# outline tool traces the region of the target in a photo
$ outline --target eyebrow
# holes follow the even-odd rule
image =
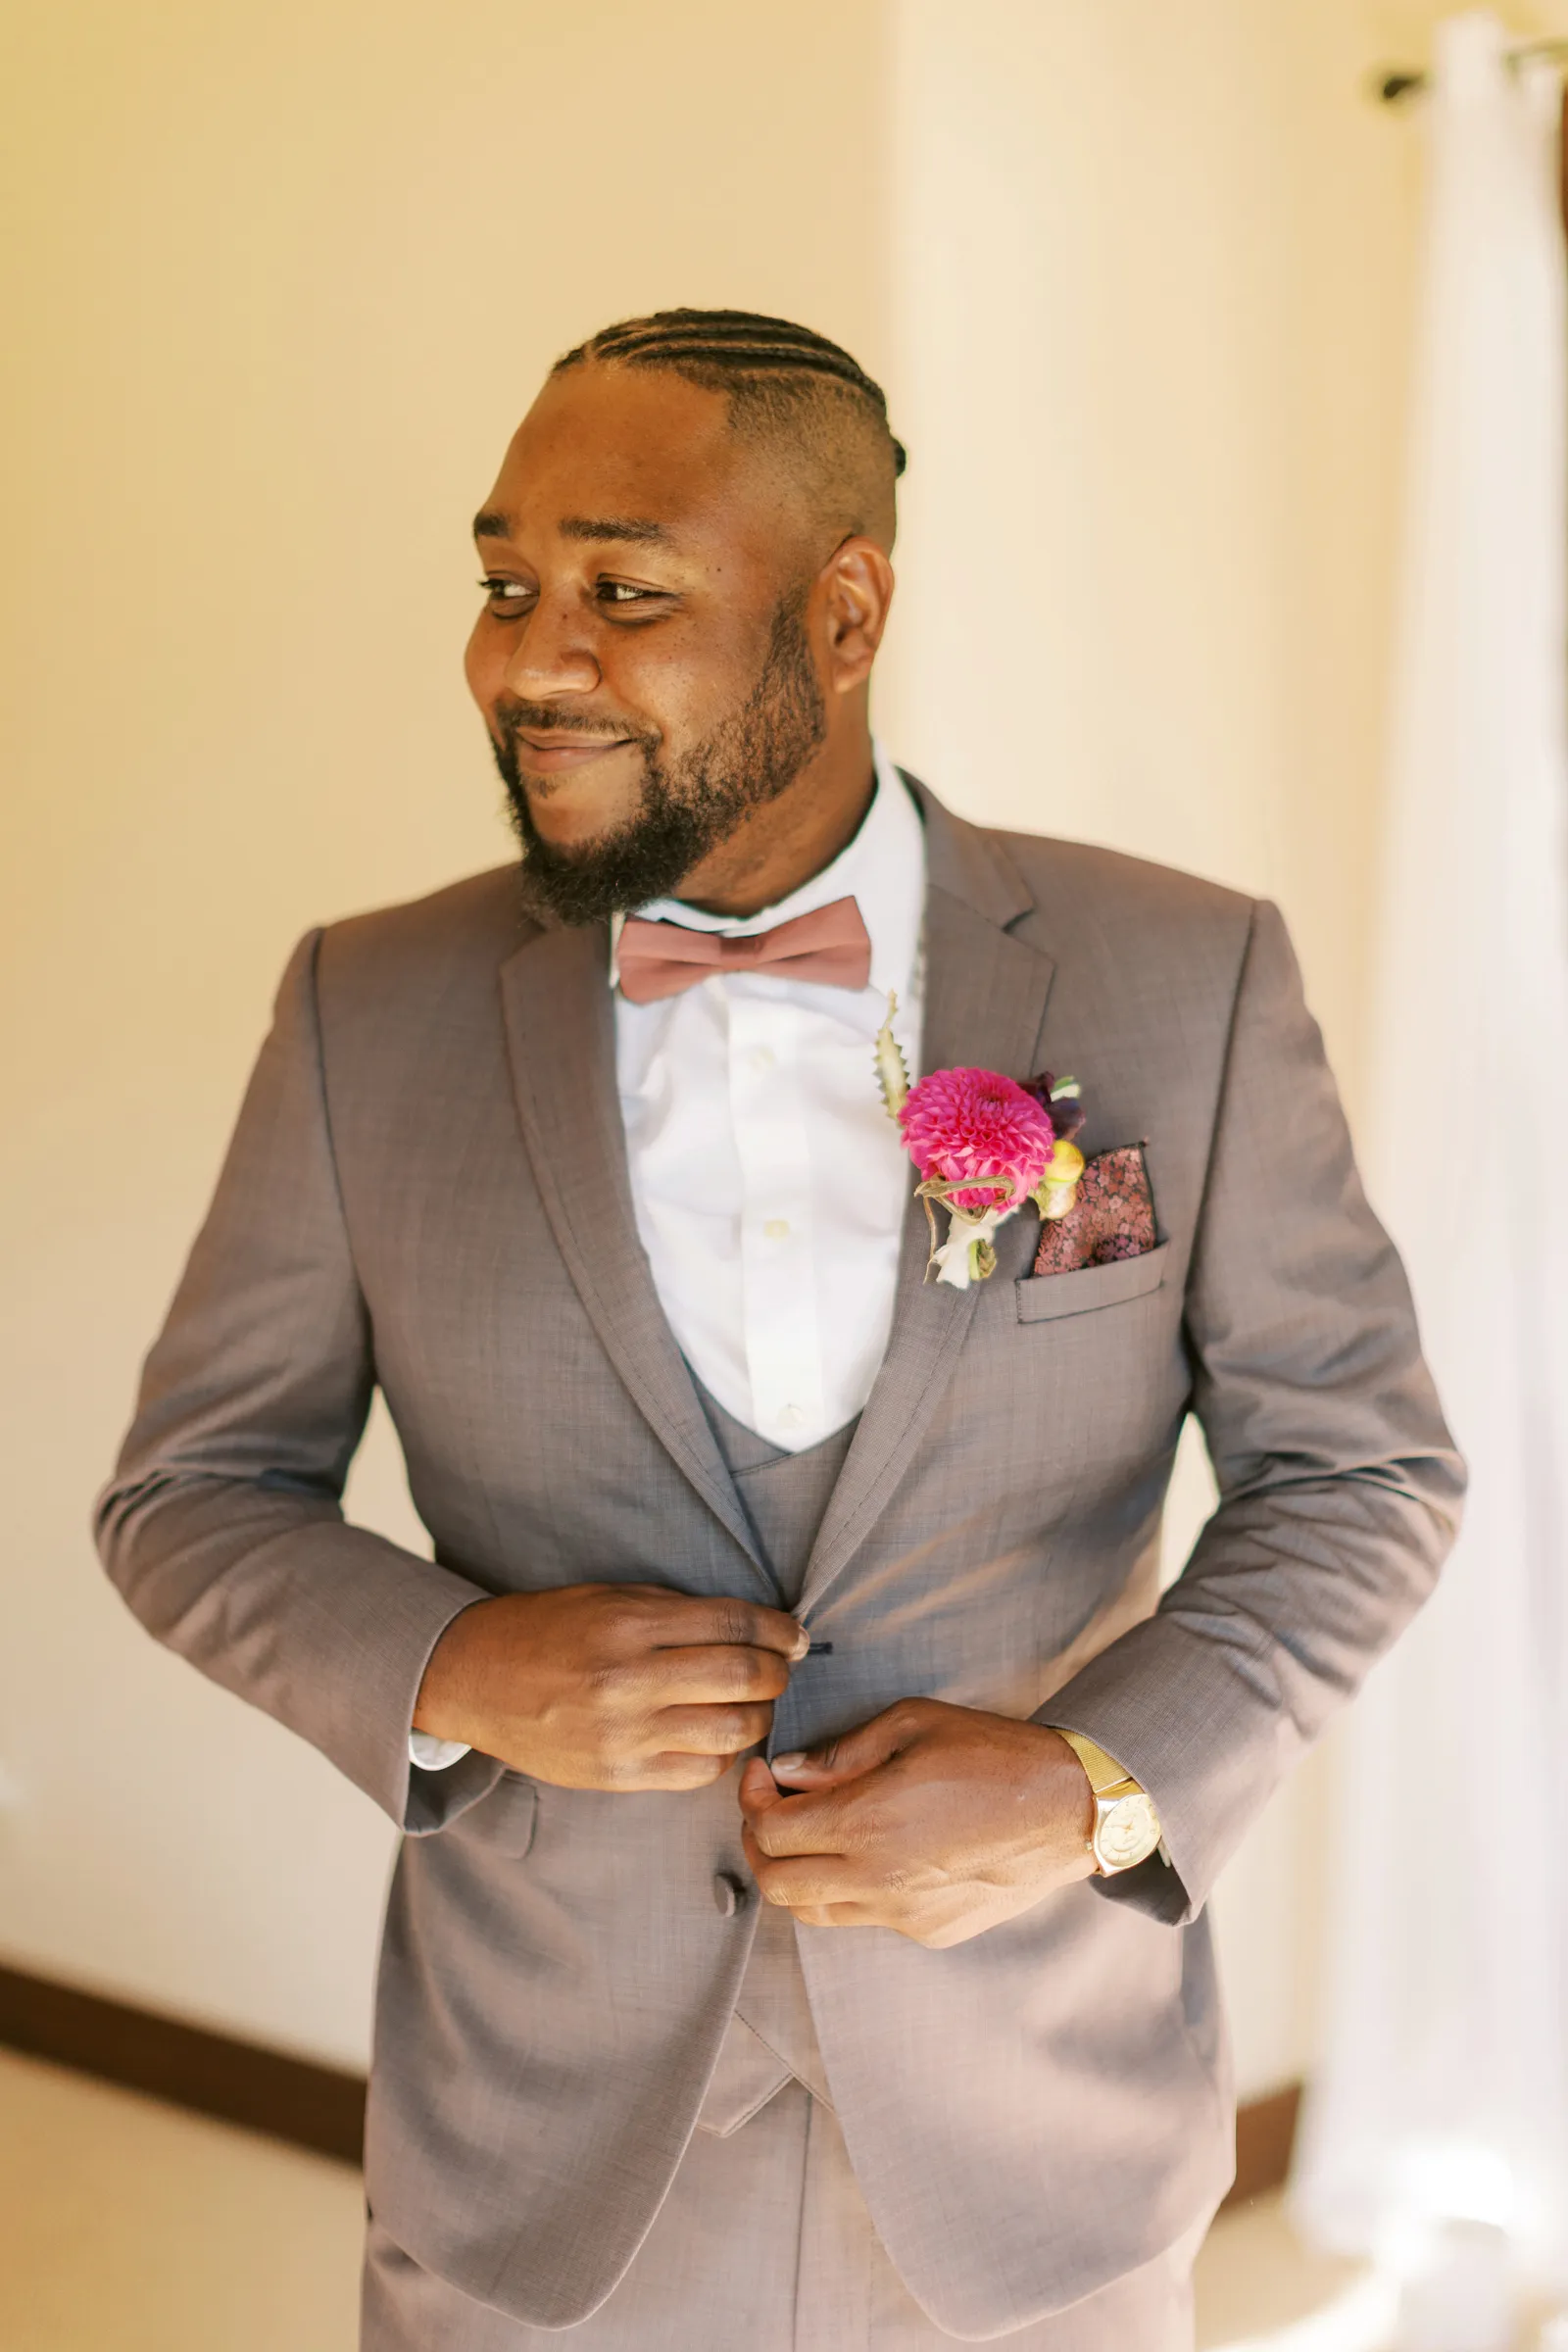
[[[565,516],[558,524],[558,533],[565,539],[597,543],[668,543],[671,535],[664,525],[651,518]],[[502,511],[486,509],[475,514],[472,527],[476,539],[508,540],[513,534],[513,519]]]
[[[597,542],[663,543],[669,540],[670,534],[662,524],[651,518],[629,517],[597,518],[567,515],[557,525],[560,535],[568,539]]]

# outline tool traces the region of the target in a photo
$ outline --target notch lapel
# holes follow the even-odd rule
[[[1010,934],[1006,926],[1031,908],[1034,901],[1000,847],[948,812],[914,780],[909,778],[927,824],[926,984],[920,1072],[958,1066],[990,1067],[1020,1078],[1032,1075],[1054,966],[1051,956]],[[977,1304],[979,1285],[960,1291],[925,1280],[929,1234],[911,1164],[893,1322],[886,1355],[811,1552],[797,1614],[814,1608],[859,1548],[907,1469],[955,1370]]]
[[[758,1598],[781,1606],[779,1594],[760,1557],[752,1529],[662,1309],[636,1229],[614,1076],[614,1045],[607,930],[604,925],[539,931],[501,969],[500,982],[516,1110],[548,1221],[578,1295],[612,1361],[637,1405],[683,1474],[752,1561]]]

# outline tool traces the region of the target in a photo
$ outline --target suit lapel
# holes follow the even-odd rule
[[[607,933],[599,926],[540,931],[506,962],[500,978],[514,1088],[521,1130],[550,1226],[585,1309],[628,1392],[682,1472],[751,1559],[757,1580],[756,1596],[777,1606],[780,1598],[759,1556],[754,1534],[658,1298],[632,1212],[624,1135],[614,1084],[614,1046]]]
[[[1054,966],[1051,956],[1009,934],[1006,925],[1031,908],[1033,901],[1009,860],[977,830],[955,818],[910,778],[927,824],[926,979],[921,1070],[979,1065],[1021,1078],[1032,1074]],[[887,1353],[813,1547],[803,1587],[801,1612],[817,1605],[864,1541],[912,1459],[952,1376],[979,1299],[979,1285],[962,1292],[924,1280],[929,1232],[911,1169],[894,1317]]]

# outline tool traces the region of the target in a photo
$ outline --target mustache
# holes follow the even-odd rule
[[[632,741],[649,748],[658,744],[658,731],[509,696],[494,707],[495,724],[510,747],[524,730],[555,734],[569,733],[604,741]]]

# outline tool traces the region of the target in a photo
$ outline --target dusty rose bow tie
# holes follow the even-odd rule
[[[693,929],[670,922],[630,917],[622,927],[617,956],[620,990],[628,1002],[643,1004],[678,995],[715,971],[749,971],[848,989],[861,989],[869,983],[870,939],[855,898],[847,897],[763,932],[738,938]]]

